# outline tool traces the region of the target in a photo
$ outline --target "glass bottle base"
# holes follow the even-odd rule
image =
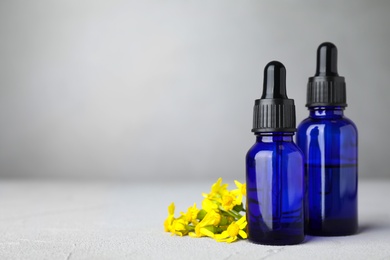
[[[305,228],[305,234],[315,236],[346,236],[356,234],[358,229],[358,223],[357,219],[353,218],[354,219],[334,219],[330,220],[330,219],[318,221],[309,220]]]
[[[288,240],[285,239],[281,240],[263,240],[257,241],[259,240],[247,239],[252,243],[264,245],[273,245],[277,246],[288,245],[294,245],[302,243],[304,240],[304,236],[300,237],[298,237],[294,239]]]
[[[291,234],[281,233],[269,233],[264,236],[260,237],[248,237],[248,240],[253,243],[257,244],[268,245],[293,245],[302,243],[304,240],[304,235],[298,235],[292,236]]]

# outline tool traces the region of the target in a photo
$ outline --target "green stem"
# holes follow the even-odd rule
[[[231,210],[231,212],[238,218],[236,219],[240,219],[242,216],[242,215],[234,210]]]
[[[234,210],[231,210],[227,211],[221,206],[219,206],[219,209],[224,212],[225,212],[234,218],[238,220],[239,219],[243,216]]]

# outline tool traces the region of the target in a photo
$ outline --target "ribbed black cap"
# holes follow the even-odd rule
[[[265,132],[292,132],[296,131],[295,109],[294,100],[288,98],[286,92],[286,70],[283,64],[277,61],[272,61],[266,65],[264,70],[263,93],[260,99],[255,100],[252,132],[256,133]]]
[[[344,107],[347,106],[346,99],[346,86],[344,77],[339,76],[337,69],[337,48],[333,43],[325,42],[320,45],[317,50],[317,65],[315,77],[310,77],[307,86],[307,107],[322,106],[340,106]]]

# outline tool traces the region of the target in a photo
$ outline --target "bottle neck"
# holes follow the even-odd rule
[[[310,117],[313,118],[329,118],[333,119],[338,118],[342,118],[344,115],[344,110],[345,108],[340,106],[337,106],[333,107],[311,107],[309,108],[310,112]]]
[[[268,133],[257,133],[256,136],[256,142],[270,143],[278,141],[289,142],[293,142],[293,138],[294,132],[272,132]]]

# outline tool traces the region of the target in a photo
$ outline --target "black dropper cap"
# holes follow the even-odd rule
[[[337,48],[333,43],[325,42],[320,45],[317,50],[317,65],[314,77],[310,77],[307,86],[307,107],[322,106],[338,106],[345,107],[347,106],[346,99],[346,86],[344,77],[339,76],[337,69]]]
[[[255,100],[253,124],[252,132],[256,133],[275,132],[296,132],[295,109],[294,100],[288,98],[286,92],[286,70],[283,64],[277,61],[272,61],[266,65],[264,72],[263,93],[260,99]]]

